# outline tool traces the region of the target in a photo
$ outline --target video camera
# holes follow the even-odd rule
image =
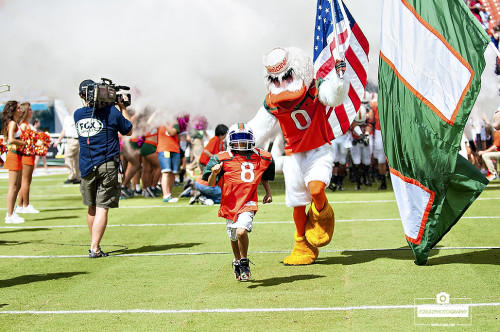
[[[93,81],[89,80],[84,81],[80,86],[80,96],[89,102],[89,106],[94,107],[98,109],[108,105],[118,105],[119,100],[127,107],[131,105],[131,94],[118,93],[122,90],[130,90],[129,86],[124,86],[116,85],[109,79],[101,78],[102,82],[100,83],[94,83]],[[124,96],[128,97],[125,100]]]

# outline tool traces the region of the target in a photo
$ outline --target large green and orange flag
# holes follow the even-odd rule
[[[458,154],[463,130],[480,90],[482,73],[485,66],[484,53],[490,40],[462,0],[384,0],[379,65],[379,114],[384,146],[390,168],[391,178],[406,238],[416,258],[415,263],[420,265],[426,263],[430,251],[461,217],[489,182],[474,166]]]

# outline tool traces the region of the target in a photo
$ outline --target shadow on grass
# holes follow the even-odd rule
[[[113,251],[122,254],[144,253],[151,252],[155,252],[169,250],[174,249],[191,248],[203,244],[201,243],[174,243],[176,244],[156,245],[149,245],[136,248],[133,248],[121,250],[120,249]]]
[[[86,205],[81,207],[74,207],[68,208],[70,207],[65,207],[64,209],[52,208],[44,209],[46,208],[41,209],[42,212],[49,212],[58,211],[58,212],[62,211],[79,210],[87,209]]]
[[[480,250],[437,257],[428,260],[427,265],[459,264],[481,264],[500,265],[500,249],[488,249],[486,250]]]
[[[8,304],[0,304],[0,308],[6,306],[10,304]]]
[[[24,228],[22,229],[18,229],[7,231],[0,231],[0,234],[8,234],[22,232],[31,232],[40,231],[51,230],[48,228]]]
[[[71,219],[82,218],[82,215],[64,215],[62,216],[55,216],[43,218],[35,218],[31,219],[30,217],[29,221],[41,221],[50,220],[67,219]]]
[[[275,286],[282,284],[296,282],[294,281],[306,280],[310,280],[319,278],[323,278],[326,276],[318,275],[289,275],[291,276],[284,277],[280,277],[272,278],[261,280],[250,280],[250,283],[253,283],[248,288],[266,287]]]
[[[398,260],[406,260],[412,263],[415,258],[411,250],[407,247],[400,248],[363,251],[350,251],[346,250],[341,252],[342,257],[334,257],[318,258],[315,264],[331,264],[352,265],[370,262],[380,258]],[[446,255],[436,257],[440,252],[439,247],[431,250],[429,254],[429,259],[426,265],[459,264],[483,264],[500,265],[500,249],[494,249],[470,251],[456,254]],[[448,249],[443,252],[448,252]]]
[[[18,245],[31,243],[32,242],[24,241],[6,241],[0,240],[0,246],[1,246]]]
[[[87,272],[62,272],[60,273],[52,273],[44,274],[26,275],[20,276],[9,279],[4,280],[0,280],[0,288],[3,288],[27,284],[35,282],[54,280],[66,278],[70,278],[74,276],[83,274],[87,274]]]

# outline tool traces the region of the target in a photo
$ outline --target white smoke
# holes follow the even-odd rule
[[[0,84],[11,84],[11,92],[0,94],[0,102],[11,99],[24,100],[45,96],[64,100],[70,111],[82,106],[77,94],[78,86],[81,81],[88,78],[98,81],[103,77],[111,79],[118,84],[131,86],[140,91],[140,97],[134,98],[132,106],[139,112],[148,105],[158,113],[158,122],[172,121],[178,113],[201,114],[207,116],[211,129],[218,123],[229,125],[238,121],[247,121],[252,118],[264,100],[266,89],[263,83],[262,55],[277,46],[296,46],[312,54],[316,0],[194,0],[190,1],[174,0],[46,0],[42,1],[24,0],[5,0],[0,3],[0,44],[3,48],[0,63]],[[370,42],[370,65],[367,79],[376,85],[379,52],[381,0],[345,0],[346,4]],[[500,102],[487,101],[494,104],[496,109]]]
[[[0,44],[4,46],[0,63],[0,83],[11,84],[11,92],[2,94],[2,100],[16,99],[20,100],[33,99],[43,95],[64,100],[71,110],[82,106],[77,94],[78,86],[81,81],[89,78],[99,82],[101,77],[111,78],[117,84],[136,87],[142,94],[133,104],[139,112],[146,104],[161,112],[161,121],[171,121],[178,113],[203,114],[208,118],[211,128],[220,122],[229,125],[235,122],[249,119],[261,105],[265,95],[265,87],[262,82],[262,55],[277,45],[296,45],[312,51],[313,20],[316,2],[296,0],[267,1],[219,0],[204,1],[152,0],[88,0],[84,1],[68,0],[4,0],[0,6]]]

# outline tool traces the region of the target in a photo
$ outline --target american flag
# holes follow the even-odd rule
[[[346,70],[350,79],[350,86],[348,95],[343,104],[335,107],[329,119],[334,135],[338,137],[346,133],[360,106],[367,80],[369,43],[345,5],[341,8],[338,0],[318,0],[315,25],[314,56],[314,66],[316,79],[324,78],[336,74],[335,65],[335,59],[344,59],[347,66]]]

